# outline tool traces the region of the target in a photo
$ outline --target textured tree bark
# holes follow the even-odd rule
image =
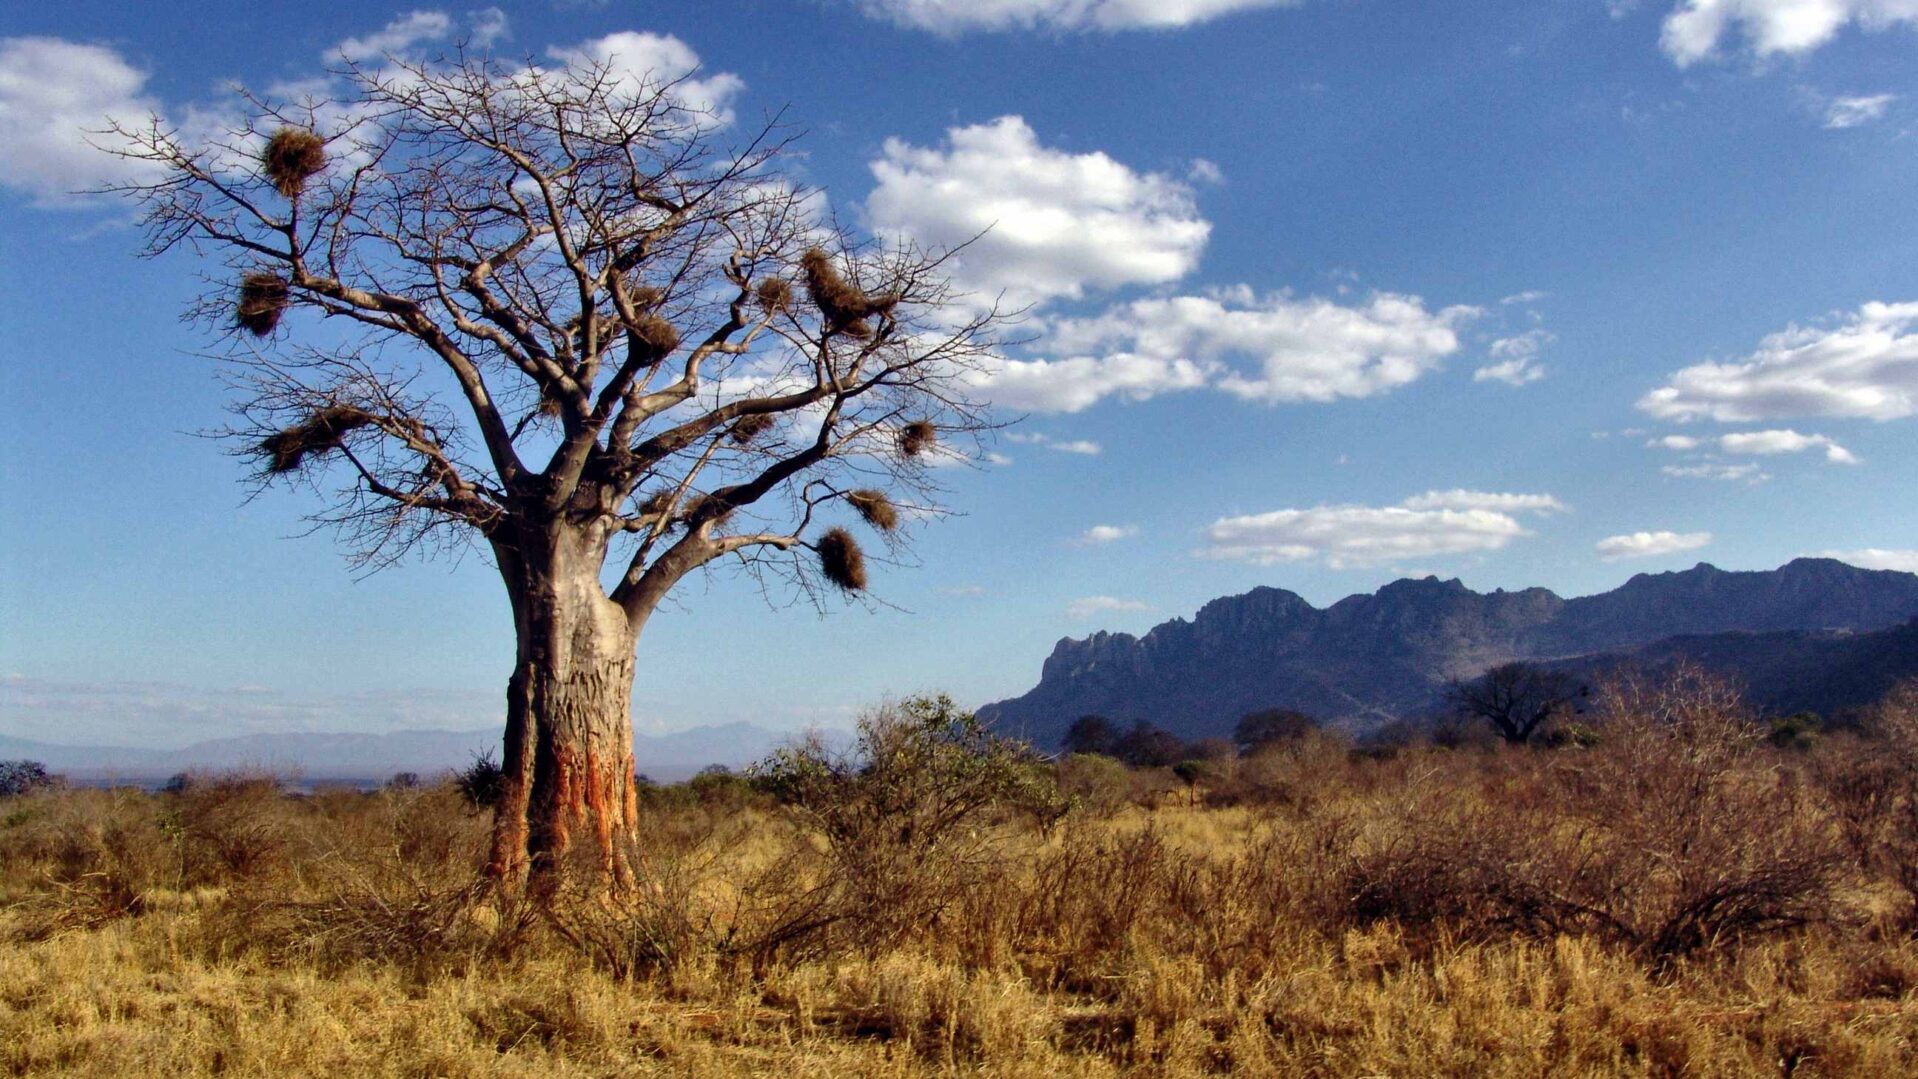
[[[605,885],[621,889],[633,883],[628,851],[637,816],[630,706],[636,632],[624,610],[605,596],[598,577],[604,538],[587,530],[563,529],[544,537],[520,537],[514,546],[496,543],[515,613],[518,642],[516,665],[508,686],[502,794],[496,812],[490,867],[493,877],[512,887],[550,888],[563,868],[594,867]]]

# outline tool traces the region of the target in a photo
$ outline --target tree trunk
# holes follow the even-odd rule
[[[628,853],[637,813],[630,705],[637,633],[623,610],[605,596],[598,577],[605,538],[586,530],[562,527],[549,534],[495,544],[514,609],[517,634],[516,665],[508,686],[502,793],[495,817],[490,873],[508,886],[550,889],[565,866],[596,870],[601,885],[620,888],[633,883]]]

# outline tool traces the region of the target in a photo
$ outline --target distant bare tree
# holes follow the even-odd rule
[[[419,546],[474,540],[490,553],[511,602],[516,633],[491,871],[513,886],[543,879],[583,839],[614,886],[632,881],[622,855],[636,821],[630,702],[637,642],[652,613],[687,575],[721,559],[813,597],[867,587],[865,556],[847,529],[820,527],[834,510],[893,536],[907,512],[937,510],[929,466],[990,426],[966,386],[990,347],[997,313],[964,315],[940,268],[945,254],[858,243],[820,218],[816,198],[779,171],[792,137],[775,120],[727,145],[725,124],[686,100],[681,82],[637,77],[608,63],[540,69],[460,54],[450,60],[343,69],[344,101],[294,105],[242,94],[248,118],[219,139],[192,143],[159,122],[115,130],[153,177],[122,189],[142,206],[150,256],[182,249],[219,260],[225,273],[193,312],[220,336],[235,375],[238,450],[257,458],[261,482],[306,482],[329,498],[314,521],[336,526],[362,566],[380,566]]]
[[[1087,714],[1080,717],[1071,724],[1062,740],[1063,747],[1068,753],[1113,756],[1122,734],[1114,723],[1105,717],[1097,714]]]
[[[1273,708],[1250,712],[1240,718],[1234,728],[1234,742],[1240,754],[1249,756],[1268,746],[1299,741],[1318,729],[1317,721],[1304,713],[1289,709]]]
[[[1453,680],[1448,689],[1449,702],[1462,716],[1486,721],[1500,738],[1511,744],[1525,744],[1549,721],[1564,712],[1581,694],[1579,683],[1569,675],[1523,662],[1511,662],[1490,668],[1478,678],[1468,681]]]

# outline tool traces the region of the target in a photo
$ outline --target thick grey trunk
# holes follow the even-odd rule
[[[630,696],[634,675],[635,630],[623,609],[605,596],[598,577],[604,538],[585,530],[565,530],[502,549],[501,568],[513,600],[518,640],[516,666],[508,686],[503,792],[496,816],[490,869],[497,878],[515,884],[551,880],[565,862],[589,858],[614,886],[631,883],[627,852],[636,820]]]

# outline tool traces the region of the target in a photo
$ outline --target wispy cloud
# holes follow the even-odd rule
[[[1532,383],[1544,377],[1545,369],[1536,362],[1543,349],[1557,340],[1555,335],[1543,329],[1534,329],[1516,335],[1495,340],[1488,350],[1493,363],[1479,367],[1474,373],[1474,381],[1499,381],[1515,387]]]
[[[1730,464],[1715,462],[1705,462],[1691,465],[1664,465],[1660,470],[1662,474],[1676,478],[1688,478],[1730,482],[1742,481],[1754,485],[1769,481],[1772,477],[1754,463]]]
[[[1131,612],[1149,610],[1149,606],[1141,601],[1102,595],[1098,595],[1073,600],[1066,606],[1066,613],[1075,620],[1083,620],[1102,613]]]
[[[1110,31],[1181,28],[1246,11],[1293,6],[1302,0],[855,0],[868,14],[908,27],[944,33],[1044,29],[1090,31]]]
[[[1905,549],[1862,548],[1847,550],[1830,550],[1819,552],[1814,557],[1832,558],[1863,568],[1918,573],[1918,550]]]
[[[1882,119],[1898,95],[1888,93],[1865,96],[1842,96],[1831,99],[1826,108],[1823,126],[1828,129],[1842,130],[1861,126]]]

